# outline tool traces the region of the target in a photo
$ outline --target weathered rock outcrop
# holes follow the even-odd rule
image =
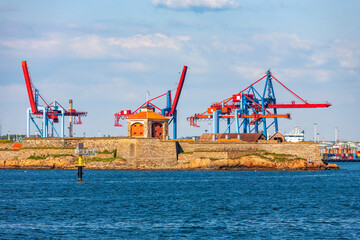
[[[86,169],[111,170],[191,170],[335,170],[339,169],[336,164],[314,163],[310,163],[304,160],[298,160],[280,161],[264,159],[258,156],[250,155],[235,159],[225,159],[213,160],[209,158],[198,158],[194,159],[189,162],[175,165],[161,166],[144,163],[140,164],[130,164],[124,159],[117,158],[108,162],[107,158],[104,161],[98,160],[92,162],[90,158],[86,164]],[[69,156],[65,157],[52,158],[37,160],[30,159],[22,160],[13,160],[15,159],[4,160],[0,162],[0,168],[13,169],[75,169],[76,158]]]
[[[256,156],[250,156],[243,157],[238,159],[229,159],[213,160],[206,158],[198,158],[193,160],[185,167],[188,169],[202,169],[207,170],[211,169],[218,170],[335,170],[339,169],[336,164],[314,163],[310,163],[304,160],[299,160],[285,161],[277,162],[276,160],[272,161]]]
[[[4,160],[0,161],[0,168],[7,169],[44,169],[75,169],[74,161],[72,157],[68,156],[66,157],[56,158],[40,159],[34,160],[36,159],[22,159],[20,160],[16,159],[12,159]]]

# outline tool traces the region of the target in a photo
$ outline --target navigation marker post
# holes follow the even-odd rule
[[[80,182],[84,181],[82,179],[83,171],[82,171],[85,166],[85,161],[83,160],[83,156],[97,155],[97,150],[95,149],[84,149],[84,144],[82,143],[78,143],[77,147],[75,150],[75,154],[80,156],[79,157],[78,160],[77,165],[75,165],[78,169],[78,181]]]

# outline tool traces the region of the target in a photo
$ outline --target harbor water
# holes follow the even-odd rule
[[[77,182],[77,172],[56,170],[0,170],[0,239],[180,239],[360,239],[360,163],[342,163],[338,166],[348,169],[343,171],[183,171],[96,171],[84,170],[83,182]]]

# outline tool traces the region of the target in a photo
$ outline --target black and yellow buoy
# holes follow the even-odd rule
[[[78,169],[78,181],[84,181],[82,180],[83,170],[82,172],[83,168],[84,166],[85,168],[85,165],[82,159],[82,158],[81,154],[78,159],[78,164],[76,166]]]
[[[83,143],[79,143],[78,142],[77,147],[75,150],[75,154],[79,155],[77,163],[75,166],[77,167],[78,171],[78,181],[81,182],[84,180],[82,178],[83,174],[83,169],[85,166],[85,162],[83,158],[85,156],[94,155],[98,154],[97,153],[96,149],[84,149],[84,145]]]

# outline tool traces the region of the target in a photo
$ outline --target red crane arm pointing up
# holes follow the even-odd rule
[[[29,98],[31,109],[33,113],[37,113],[38,111],[35,101],[35,99],[32,87],[31,80],[28,69],[26,61],[22,61],[22,66],[25,79],[27,90]]]
[[[187,70],[187,66],[184,66],[183,69],[181,77],[178,85],[177,90],[175,97],[173,101],[172,107],[169,113],[169,116],[171,116],[175,113],[179,99],[182,89],[186,75]]]

